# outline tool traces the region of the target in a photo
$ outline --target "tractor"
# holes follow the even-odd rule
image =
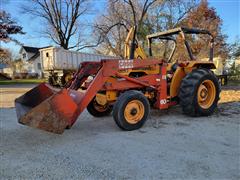
[[[45,83],[41,84],[15,100],[17,116],[19,123],[51,132],[60,134],[64,132],[64,129],[69,128],[74,124],[78,117],[86,108],[89,113],[96,117],[102,117],[112,114],[117,126],[123,130],[129,131],[138,129],[142,127],[146,121],[150,112],[150,108],[155,108],[161,110],[180,104],[184,114],[191,116],[208,116],[212,114],[216,108],[218,103],[220,91],[220,86],[217,78],[211,70],[215,68],[213,61],[213,49],[214,39],[212,35],[209,31],[201,29],[193,29],[182,27],[147,35],[148,49],[148,56],[144,53],[143,49],[132,36],[133,28],[129,33],[125,43],[125,59],[102,60],[99,62],[82,62],[73,77],[63,89],[56,89]],[[191,48],[185,37],[187,34],[196,35],[202,34],[210,37],[209,60],[205,61],[198,60],[193,56]],[[154,57],[153,53],[158,52],[152,48],[154,40],[163,40],[172,42],[173,46],[167,59]],[[181,36],[189,58],[183,61],[181,60],[171,61],[176,49],[176,35]]]

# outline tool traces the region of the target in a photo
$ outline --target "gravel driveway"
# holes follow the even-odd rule
[[[165,111],[152,110],[149,119],[144,127],[139,130],[128,132],[121,131],[115,124],[111,116],[99,119],[93,117],[86,112],[81,115],[76,124],[62,135],[51,134],[43,131],[20,125],[17,122],[14,108],[4,108],[0,109],[1,124],[0,125],[0,156],[1,160],[0,167],[0,179],[109,179],[209,179],[240,179],[240,102],[221,103],[218,109],[212,117],[191,118],[181,114],[181,109],[177,106]]]

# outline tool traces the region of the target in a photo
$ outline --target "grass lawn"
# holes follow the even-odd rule
[[[240,84],[240,80],[234,80],[236,81],[230,80],[227,82],[227,85],[232,86],[239,86]]]
[[[15,79],[13,80],[0,80],[0,85],[4,85],[19,84],[37,84],[41,83],[45,81],[44,79]]]

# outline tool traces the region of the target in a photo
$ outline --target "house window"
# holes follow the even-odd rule
[[[49,53],[47,51],[46,56],[47,57],[49,57]]]
[[[38,70],[41,70],[41,63],[39,63],[37,64]]]
[[[23,53],[22,56],[24,60],[26,57],[26,53]]]

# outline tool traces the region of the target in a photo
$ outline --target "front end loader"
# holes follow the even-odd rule
[[[141,128],[147,119],[150,111],[150,107],[158,109],[166,109],[175,105],[180,104],[184,113],[191,116],[207,116],[212,114],[217,106],[220,90],[218,80],[211,70],[215,68],[212,61],[213,57],[213,36],[206,30],[182,28],[177,28],[171,30],[150,35],[147,36],[149,47],[149,57],[145,59],[136,59],[102,60],[99,62],[82,62],[78,70],[67,84],[65,88],[61,89],[56,89],[44,83],[41,84],[15,100],[17,116],[19,123],[51,132],[61,134],[67,128],[71,128],[80,114],[86,109],[92,115],[96,117],[103,117],[112,114],[117,126],[124,130],[135,130]],[[176,42],[172,36],[177,34],[181,35],[189,55],[190,60],[174,62],[170,62],[171,58],[176,48],[174,47],[169,59],[158,59],[152,57],[152,53],[151,44],[153,39],[164,39]],[[190,47],[185,39],[185,34],[206,34],[210,36],[210,56],[209,61],[198,61],[193,57]]]

